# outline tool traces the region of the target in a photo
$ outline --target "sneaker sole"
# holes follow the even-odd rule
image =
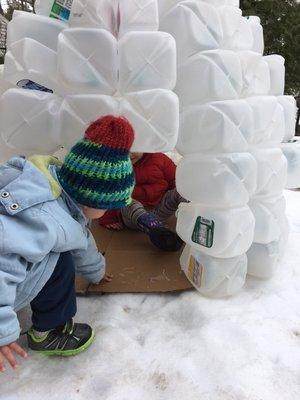
[[[75,356],[83,352],[88,349],[93,342],[95,337],[95,333],[92,330],[92,334],[88,341],[80,347],[76,349],[72,350],[53,350],[49,351],[37,350],[32,350],[33,352],[41,354],[47,356],[53,356],[70,357]]]

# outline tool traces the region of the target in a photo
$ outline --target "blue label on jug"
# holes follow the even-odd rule
[[[39,84],[28,79],[24,79],[17,82],[17,86],[24,89],[32,90],[36,90],[44,92],[53,93],[53,90],[47,88]]]

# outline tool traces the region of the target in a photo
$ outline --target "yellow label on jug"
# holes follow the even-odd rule
[[[202,286],[202,280],[204,276],[204,269],[202,265],[192,256],[190,256],[190,258],[187,272],[187,276],[192,283],[199,288]]]

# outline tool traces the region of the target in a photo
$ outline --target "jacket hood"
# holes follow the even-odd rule
[[[35,205],[53,200],[60,196],[61,192],[60,186],[51,175],[48,169],[51,164],[60,165],[60,163],[56,158],[47,156],[33,156],[27,160],[22,157],[15,157],[11,159],[5,164],[0,166],[0,209],[3,207],[8,214],[14,215]]]

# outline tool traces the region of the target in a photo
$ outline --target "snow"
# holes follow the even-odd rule
[[[245,288],[238,296],[224,300],[212,300],[202,297],[193,291],[178,294],[158,295],[111,295],[78,299],[78,312],[77,319],[91,323],[96,331],[96,341],[88,351],[72,359],[46,358],[31,353],[30,358],[22,363],[22,367],[16,372],[10,371],[0,376],[0,400],[62,400],[66,399],[129,400],[295,400],[300,398],[300,270],[299,266],[300,252],[300,191],[290,191],[286,194],[291,231],[286,254],[275,277],[269,281],[259,281],[249,277]],[[20,315],[23,325],[28,325],[30,315],[28,309]]]

